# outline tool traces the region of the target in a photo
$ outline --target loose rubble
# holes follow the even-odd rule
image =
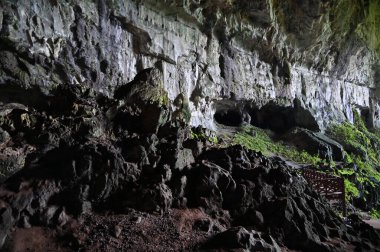
[[[58,100],[63,93],[67,99],[59,100],[60,110],[55,109],[56,103],[42,107],[30,105],[20,110],[21,104],[10,108],[2,107],[0,119],[3,153],[9,148],[22,148],[20,157],[25,157],[22,166],[4,177],[5,181],[0,187],[0,237],[1,247],[10,249],[23,240],[22,232],[39,233],[54,230],[46,239],[51,239],[63,250],[83,250],[122,249],[168,251],[159,239],[147,238],[146,245],[141,239],[152,235],[153,229],[162,226],[160,237],[175,250],[222,250],[239,249],[269,251],[279,251],[283,248],[308,251],[344,251],[354,248],[365,251],[380,251],[379,233],[359,219],[351,216],[352,224],[348,225],[330,208],[326,201],[316,194],[297,173],[280,158],[269,158],[239,146],[221,148],[204,139],[192,137],[191,128],[182,122],[171,117],[172,111],[155,100],[148,104],[121,95],[118,100],[95,94],[85,90],[68,87],[57,89],[56,96],[47,97],[50,101]],[[145,128],[146,113],[142,111],[148,111],[155,127]],[[15,156],[9,155],[1,158],[2,162],[12,162]]]

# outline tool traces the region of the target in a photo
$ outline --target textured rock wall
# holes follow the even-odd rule
[[[146,68],[157,66],[163,71],[163,82],[170,100],[174,101],[181,93],[188,102],[191,113],[191,124],[214,128],[215,101],[222,99],[246,100],[259,107],[271,101],[284,106],[298,104],[310,111],[322,129],[333,121],[353,120],[352,108],[359,108],[364,111],[369,111],[368,123],[380,127],[379,83],[380,73],[378,56],[368,48],[365,42],[350,29],[338,29],[335,21],[340,18],[336,11],[337,6],[327,1],[280,1],[272,0],[246,1],[218,0],[214,1],[178,0],[159,0],[137,1],[129,0],[69,1],[46,0],[26,1],[0,0],[0,91],[9,96],[15,84],[28,88],[39,86],[43,92],[47,93],[58,85],[87,85],[108,95],[112,95],[115,88],[132,80],[137,73]]]

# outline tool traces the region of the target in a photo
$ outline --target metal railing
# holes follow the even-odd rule
[[[336,176],[327,174],[309,169],[303,169],[303,175],[307,182],[312,186],[314,190],[327,199],[331,201],[333,200],[337,200],[340,202],[343,212],[343,216],[346,216],[346,206],[345,191],[344,178]]]

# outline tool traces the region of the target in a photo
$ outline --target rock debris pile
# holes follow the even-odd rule
[[[165,103],[165,94],[154,81],[154,70],[145,72],[145,82],[135,80],[119,90],[118,99],[112,99],[78,87],[59,87],[51,95],[37,94],[44,98],[38,103],[23,104],[10,102],[1,104],[0,111],[0,162],[10,168],[2,176],[3,182],[0,188],[0,241],[3,248],[12,249],[23,241],[20,232],[42,228],[49,230],[60,251],[84,249],[90,251],[120,249],[147,250],[167,250],[165,243],[171,244],[173,250],[224,250],[279,251],[285,248],[309,251],[344,251],[355,248],[361,250],[380,251],[380,236],[374,229],[352,217],[352,225],[347,225],[333,212],[324,199],[320,198],[292,168],[279,158],[269,158],[239,146],[220,148],[207,141],[207,137],[193,137],[194,134],[207,135],[206,130],[198,128],[191,129],[184,121],[172,116],[173,112]],[[152,235],[142,242],[141,236],[162,225],[161,232]],[[139,95],[138,88],[148,90],[145,85],[151,85],[149,95]],[[162,237],[161,241],[154,239],[154,235]]]

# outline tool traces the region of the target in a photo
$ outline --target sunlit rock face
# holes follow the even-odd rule
[[[342,1],[298,1],[294,0],[280,1],[274,0],[246,1],[220,0],[216,1],[176,0],[161,0],[135,1],[131,0],[93,1],[21,0],[16,2],[9,0],[0,0],[0,93],[4,89],[9,91],[15,84],[27,88],[39,86],[45,94],[60,85],[78,85],[89,86],[112,97],[114,89],[131,81],[143,69],[159,66],[162,73],[162,82],[167,92],[169,100],[173,102],[180,95],[187,101],[191,112],[190,124],[199,125],[214,129],[215,102],[228,99],[242,102],[258,109],[270,102],[284,107],[299,106],[310,112],[321,130],[334,121],[353,120],[352,109],[357,108],[363,112],[369,125],[380,127],[380,109],[379,100],[380,71],[378,55],[367,42],[359,22],[347,27],[336,20],[342,19]],[[347,15],[355,16],[347,9]]]

